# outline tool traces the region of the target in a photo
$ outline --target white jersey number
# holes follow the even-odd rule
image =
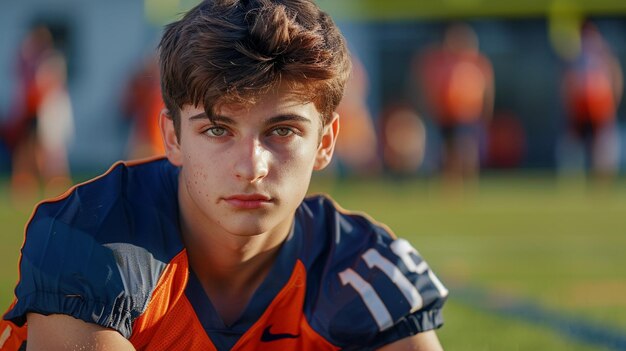
[[[393,320],[386,306],[374,288],[356,272],[353,269],[349,268],[339,273],[339,277],[343,285],[351,285],[360,296],[376,322],[380,331],[386,330],[393,325]],[[422,297],[417,289],[406,277],[397,266],[383,256],[375,249],[371,248],[364,253],[361,257],[370,269],[375,267],[381,270],[398,288],[409,303],[411,307],[411,313],[419,310],[423,305]],[[442,295],[447,295],[447,291],[428,267],[425,261],[417,265],[409,253],[418,255],[417,251],[405,239],[397,239],[391,243],[390,247],[394,254],[399,257],[410,272],[421,274],[428,270],[429,276]]]

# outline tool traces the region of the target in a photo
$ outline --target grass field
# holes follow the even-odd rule
[[[313,192],[329,192],[345,208],[362,210],[391,227],[396,234],[410,240],[450,289],[451,295],[444,311],[446,325],[438,332],[446,350],[625,350],[626,331],[626,182],[600,192],[589,190],[577,181],[558,182],[548,177],[535,176],[521,177],[500,176],[487,178],[462,196],[446,193],[436,181],[353,181],[331,182],[318,179],[313,185]],[[2,231],[0,253],[0,304],[8,307],[16,279],[18,251],[23,238],[23,226],[30,211],[13,209],[8,203],[5,188],[0,188],[0,220]]]

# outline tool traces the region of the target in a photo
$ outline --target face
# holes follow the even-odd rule
[[[179,198],[183,225],[194,230],[213,234],[220,233],[241,236],[248,236],[276,232],[286,233],[291,225],[294,213],[307,192],[312,171],[326,167],[332,156],[339,123],[336,114],[329,125],[323,127],[318,110],[313,103],[302,103],[279,91],[267,95],[252,107],[223,106],[217,111],[213,122],[206,116],[202,107],[184,106],[181,112],[180,140],[176,136],[172,121],[163,112],[160,118],[168,158],[173,164],[181,167],[179,183]]]

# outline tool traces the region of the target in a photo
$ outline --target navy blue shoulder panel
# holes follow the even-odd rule
[[[164,159],[129,166],[123,163],[115,164],[105,175],[76,187],[64,199],[40,203],[27,227],[20,263],[20,280],[16,289],[17,305],[4,316],[22,326],[28,312],[47,314],[61,313],[117,330],[128,338],[132,332],[132,323],[144,310],[161,273],[169,261],[183,249],[178,230],[177,179],[178,169]]]
[[[298,210],[295,228],[302,237],[303,242],[300,256],[307,269],[307,299],[305,303],[305,313],[314,330],[331,342],[347,350],[352,349],[365,350],[374,349],[420,332],[440,327],[443,323],[441,309],[446,299],[448,292],[416,250],[405,239],[398,239],[385,227],[362,215],[341,210],[332,200],[322,195],[306,199]]]

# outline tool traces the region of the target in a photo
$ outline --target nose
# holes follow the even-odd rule
[[[241,140],[241,144],[237,153],[234,165],[234,171],[237,178],[246,181],[250,183],[254,183],[258,182],[267,176],[268,172],[268,166],[269,152],[257,138],[249,138]]]

